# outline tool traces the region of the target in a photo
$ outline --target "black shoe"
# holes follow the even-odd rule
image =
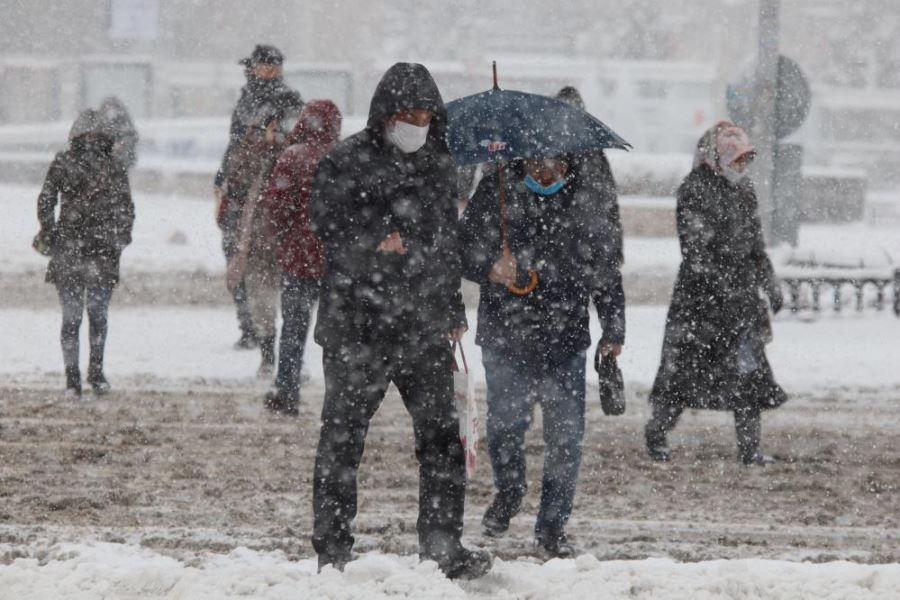
[[[671,452],[667,445],[666,437],[664,433],[659,433],[648,428],[645,428],[645,438],[647,451],[651,459],[658,462],[667,462],[671,460]]]
[[[494,497],[492,502],[484,514],[481,525],[483,535],[490,537],[499,537],[508,530],[511,519],[519,512],[521,505],[521,500],[512,500],[505,496],[498,493]]]
[[[299,402],[296,400],[289,399],[274,390],[267,392],[264,398],[264,406],[267,410],[289,416],[299,416]]]
[[[346,552],[341,552],[334,555],[326,554],[318,554],[318,572],[321,572],[324,567],[330,565],[335,569],[341,572],[343,572],[347,564],[355,559],[356,555],[348,551]]]
[[[573,544],[568,541],[565,532],[561,531],[559,532],[545,532],[537,533],[535,537],[535,548],[552,558],[573,558],[577,553]]]
[[[81,376],[79,368],[77,366],[73,367],[65,367],[66,383],[65,399],[77,399],[81,398],[82,392]]]
[[[481,550],[471,550],[461,547],[453,556],[452,558],[438,565],[448,579],[475,579],[481,577],[490,571],[492,564],[492,557],[488,552]]]
[[[746,466],[767,466],[776,463],[775,459],[770,456],[766,455],[759,451],[755,452],[741,457],[741,462]]]
[[[111,388],[102,371],[90,371],[87,380],[96,396],[105,395],[110,392]]]
[[[241,336],[238,340],[232,347],[236,350],[244,350],[253,349],[257,347],[258,343],[255,337],[252,333],[248,332],[243,332]]]

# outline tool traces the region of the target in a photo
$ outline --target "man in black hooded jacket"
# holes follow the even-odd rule
[[[465,467],[453,397],[451,339],[458,340],[467,327],[460,289],[460,266],[458,257],[455,167],[445,142],[446,112],[438,88],[424,65],[397,63],[386,72],[374,92],[366,128],[335,147],[321,162],[312,188],[312,225],[325,248],[325,265],[315,337],[324,350],[323,362],[326,386],[314,479],[314,544],[321,568],[329,563],[340,569],[349,560],[354,538],[350,530],[357,511],[357,473],[369,424],[391,382],[395,384],[413,421],[420,490],[418,530],[420,558],[435,560],[448,577],[479,577],[491,567],[487,553],[467,550],[461,544],[465,488]]]

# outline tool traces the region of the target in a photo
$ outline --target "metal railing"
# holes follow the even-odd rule
[[[872,304],[877,310],[884,310],[888,289],[892,291],[892,307],[895,314],[900,318],[900,269],[896,269],[892,273],[882,272],[829,269],[818,272],[814,271],[803,275],[793,274],[781,277],[782,285],[786,287],[788,292],[788,306],[793,313],[806,309],[818,312],[822,310],[823,296],[830,292],[834,311],[840,312],[846,304],[844,290],[851,287],[855,300],[855,309],[862,312],[866,306],[866,289],[874,289],[875,294]]]

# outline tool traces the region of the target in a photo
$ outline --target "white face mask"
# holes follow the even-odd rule
[[[737,184],[747,177],[746,169],[742,170],[738,170],[734,168],[730,166],[722,166],[721,171],[722,175],[730,182],[733,184]]]
[[[430,128],[430,124],[422,127],[401,121],[397,121],[390,125],[386,129],[386,137],[392,144],[405,153],[413,153],[423,147],[427,140],[427,136]]]

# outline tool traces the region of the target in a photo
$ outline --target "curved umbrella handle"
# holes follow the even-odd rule
[[[529,270],[530,279],[528,283],[525,287],[520,287],[513,285],[507,285],[507,289],[516,296],[524,296],[532,292],[536,288],[538,281],[538,277],[536,272],[532,270]]]

